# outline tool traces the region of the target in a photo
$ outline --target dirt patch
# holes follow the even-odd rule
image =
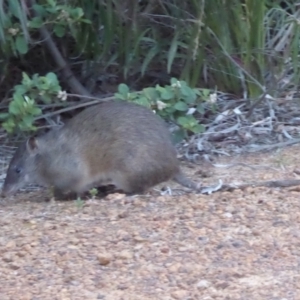
[[[148,195],[131,197],[115,194],[101,200],[57,202],[44,202],[44,192],[21,194],[17,197],[3,201],[0,206],[0,223],[1,227],[0,242],[0,299],[36,299],[103,299],[108,300],[163,299],[197,300],[220,299],[300,299],[299,263],[300,251],[300,214],[299,187],[285,189],[265,188],[248,188],[231,192],[222,192],[209,195],[171,195],[161,196],[154,192]],[[221,179],[227,183],[279,179],[297,179],[298,175],[294,171],[299,164],[299,145],[276,152],[220,159],[216,163],[228,166],[223,168],[202,166],[186,167],[185,171],[196,180],[203,170],[207,175],[202,184],[212,184]],[[171,187],[181,188],[170,183]]]

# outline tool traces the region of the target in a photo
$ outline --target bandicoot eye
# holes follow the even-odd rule
[[[15,167],[15,171],[18,175],[21,171],[21,168],[17,167]]]

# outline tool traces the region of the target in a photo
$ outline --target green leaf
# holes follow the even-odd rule
[[[18,1],[8,1],[9,11],[14,17],[19,18],[20,16],[21,7],[20,6],[20,2]]]
[[[53,30],[57,37],[61,37],[60,38],[64,36],[66,32],[66,30],[65,26],[58,24],[56,24],[53,29]]]
[[[189,115],[185,116],[181,116],[177,118],[177,123],[185,128],[190,129],[197,125],[198,123],[198,121],[193,117],[195,116]]]
[[[57,13],[58,9],[57,7],[48,7],[46,8],[47,14],[53,14],[53,15]]]
[[[6,120],[9,116],[11,114],[7,113],[0,113],[0,120],[2,121]]]
[[[92,24],[91,20],[83,18],[79,21],[83,22],[81,23]]]
[[[161,94],[161,98],[164,100],[169,100],[174,98],[174,92],[172,90],[168,89],[165,88]]]
[[[156,101],[157,97],[158,99],[158,94],[155,88],[151,87],[147,87],[149,88],[144,88],[143,91],[144,95],[152,102]]]
[[[180,90],[183,95],[186,96],[190,96],[191,94],[191,88],[187,86],[181,86]]]
[[[177,79],[173,77],[172,77],[170,81],[171,83],[171,85],[173,85],[177,84],[178,80],[179,79]]]
[[[126,100],[124,96],[119,93],[115,93],[114,96],[117,100]]]
[[[35,106],[31,108],[30,112],[33,116],[37,116],[42,114],[42,110],[38,107]]]
[[[28,75],[24,72],[22,72],[22,85],[23,85],[30,88],[32,84],[32,81]]]
[[[179,111],[187,111],[189,109],[188,105],[184,102],[182,101],[178,101],[180,102],[177,102],[174,106],[175,109]]]
[[[44,94],[40,96],[42,101],[47,104],[53,103],[52,102],[52,96],[48,94]]]
[[[119,93],[125,97],[126,98],[128,97],[129,91],[129,87],[125,84],[123,83],[119,85],[118,88]]]
[[[32,81],[33,81],[36,86],[40,80],[41,76],[40,78],[39,74],[34,74],[32,77]]]
[[[145,57],[143,61],[143,63],[141,67],[141,72],[142,76],[144,75],[150,62],[154,59],[155,56],[159,54],[160,50],[160,47],[157,45],[156,45],[150,49]]]
[[[203,115],[205,113],[204,106],[201,102],[200,104],[198,104],[196,109],[199,113]]]
[[[206,99],[207,99],[210,94],[210,90],[208,89],[201,89],[201,93],[203,98]]]
[[[201,133],[205,132],[205,126],[201,124],[197,124],[191,128],[189,129],[194,133]]]
[[[16,38],[15,44],[16,42],[16,48],[20,54],[26,54],[28,51],[28,46],[24,36],[18,35]]]
[[[28,26],[31,28],[41,28],[43,24],[42,19],[39,17],[35,17],[33,18],[28,22]]]
[[[14,103],[20,107],[22,107],[22,106],[24,102],[24,98],[21,94],[15,93],[13,95],[13,100],[10,102],[11,103],[9,104]]]
[[[8,110],[10,114],[18,116],[16,115],[19,115],[21,113],[21,109],[17,102],[13,101],[11,102],[10,102],[9,106],[9,110]]]
[[[53,93],[51,94],[56,94],[60,91],[62,91],[60,84],[59,86],[59,81],[56,85],[51,85],[50,89],[49,87],[49,92]]]
[[[24,116],[22,120],[26,127],[31,129],[32,124],[34,120],[34,119],[32,115],[27,115],[25,116]]]
[[[44,6],[37,4],[35,4],[32,6],[35,12],[40,16],[45,16],[47,12],[46,13],[46,8],[45,10]]]
[[[73,18],[77,19],[81,18],[84,14],[83,10],[81,9],[83,8],[77,7],[75,8],[70,11],[70,16]]]
[[[12,119],[8,119],[7,121],[2,123],[2,127],[9,133],[12,133],[14,130],[16,126],[13,120]]]
[[[167,67],[167,72],[169,73],[171,72],[171,68],[175,57],[177,52],[178,44],[178,39],[179,31],[176,31],[176,32],[172,41],[171,44],[168,54]]]
[[[141,97],[136,93],[132,92],[134,93],[130,93],[128,94],[126,99],[124,100],[130,101],[134,101],[139,99],[137,98]]]
[[[185,127],[189,125],[189,120],[187,116],[182,116],[177,118],[177,123],[182,126]]]
[[[52,72],[48,72],[50,73],[47,73],[46,77],[49,83],[55,85],[59,84],[58,83],[58,80],[56,74]]]
[[[57,4],[55,0],[47,0],[47,2],[50,6],[55,7],[57,6]]]
[[[137,98],[136,102],[135,100],[136,103],[146,107],[149,108],[151,108],[151,105],[149,101],[145,96],[140,96],[142,97]]]
[[[183,84],[180,89],[181,92],[183,97],[187,103],[194,104],[197,98],[196,93],[191,88],[184,84]]]
[[[23,85],[17,85],[14,87],[15,93],[16,93],[20,95],[25,95],[23,94],[27,93],[28,89]]]
[[[180,142],[185,138],[187,137],[187,134],[185,129],[181,128],[177,130],[172,133],[171,138],[173,143],[176,144]]]
[[[160,86],[158,83],[155,87],[156,90],[161,93],[164,92],[165,88]]]
[[[40,77],[36,85],[37,88],[42,91],[47,91],[49,88],[51,83],[48,81],[46,77]]]

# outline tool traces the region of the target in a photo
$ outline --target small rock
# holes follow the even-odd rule
[[[30,244],[31,247],[36,247],[39,243],[36,241],[32,242]]]
[[[74,250],[78,249],[78,246],[74,245],[68,245],[67,248],[71,250]]]
[[[112,193],[114,194],[110,194],[105,197],[106,200],[111,200],[109,201],[114,200],[118,200],[123,198],[127,195],[119,193],[118,193]]]
[[[168,253],[169,252],[169,248],[165,247],[160,249],[162,253]]]
[[[22,250],[27,252],[31,252],[32,248],[29,244],[27,244],[23,246],[22,249]]]
[[[93,231],[98,234],[100,235],[104,233],[104,229],[98,227],[93,230]]]
[[[97,299],[98,293],[86,290],[84,290],[80,292],[84,295],[85,300],[86,299]]]
[[[210,282],[206,280],[200,280],[197,284],[197,288],[204,289],[210,286]]]
[[[43,227],[47,230],[53,229],[54,225],[53,224],[49,222],[45,222],[43,225]]]
[[[189,250],[189,248],[187,247],[179,247],[178,250],[180,252],[185,252]]]
[[[179,290],[175,291],[171,293],[171,297],[175,299],[182,300],[188,297],[189,295],[188,291],[184,290]]]
[[[128,286],[124,285],[125,284],[121,284],[116,287],[120,290],[124,290],[128,289]]]
[[[232,216],[232,213],[228,212],[226,213],[224,213],[223,216],[227,218],[232,218],[233,214]]]
[[[128,217],[128,212],[126,211],[124,211],[118,214],[118,218],[120,218],[120,219]]]
[[[2,258],[3,261],[8,263],[13,261],[13,258],[11,254],[9,253],[5,253]]]
[[[31,300],[32,298],[32,294],[26,291],[25,290],[22,294],[22,299],[25,300]]]
[[[140,236],[141,235],[137,235],[135,236],[134,237],[134,241],[137,242],[141,243],[142,242],[146,242],[147,240],[147,239]]]
[[[20,265],[18,263],[14,262],[13,261],[10,265],[10,268],[14,270],[16,270],[20,268]]]
[[[78,245],[80,242],[80,240],[76,238],[74,238],[70,240],[70,243],[74,245]]]
[[[17,254],[17,256],[22,257],[26,256],[27,253],[24,251],[19,251]]]
[[[226,289],[229,285],[229,283],[224,281],[220,282],[215,285],[217,289]]]
[[[9,249],[17,247],[16,246],[16,245],[15,241],[12,240],[8,242],[5,247]]]
[[[97,257],[98,260],[101,266],[102,264],[103,266],[107,265],[111,262],[112,258],[113,257],[109,254],[99,254]]]
[[[181,266],[181,264],[179,263],[175,263],[171,265],[168,269],[171,273],[178,273],[178,271]]]
[[[119,258],[124,259],[132,259],[133,256],[132,253],[126,250],[122,250],[124,251],[121,251],[118,255]]]

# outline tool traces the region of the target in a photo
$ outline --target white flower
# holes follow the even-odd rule
[[[61,101],[66,101],[67,99],[67,95],[66,91],[59,91],[57,96],[60,100],[61,98]]]
[[[159,100],[157,102],[157,106],[158,110],[162,110],[167,107],[167,104]]]
[[[209,98],[209,102],[212,103],[216,103],[217,99],[217,94],[215,93],[211,94],[210,94]]]

